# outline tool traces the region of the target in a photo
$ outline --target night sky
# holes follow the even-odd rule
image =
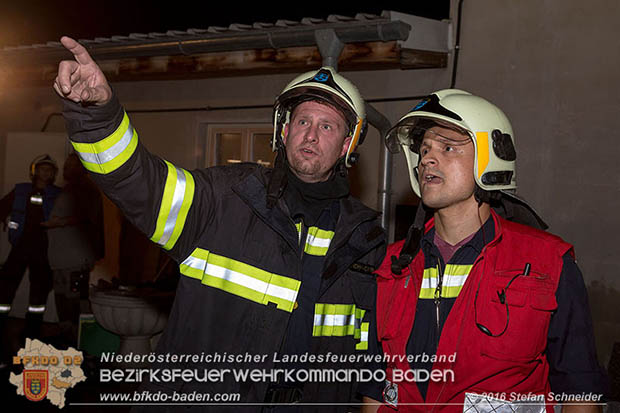
[[[375,1],[368,5],[361,3],[349,5],[337,4],[333,1],[314,2],[293,1],[278,3],[271,1],[252,1],[224,2],[224,6],[217,2],[203,1],[187,4],[179,0],[162,3],[157,1],[84,0],[80,1],[72,0],[57,1],[51,0],[0,0],[0,48],[6,46],[28,45],[56,41],[64,34],[77,38],[88,39],[135,33],[164,32],[170,30],[186,30],[192,28],[206,28],[210,26],[227,26],[233,23],[251,24],[255,22],[275,23],[278,19],[300,20],[304,17],[326,18],[330,13],[353,17],[358,13],[380,14],[385,9],[437,19],[449,18],[449,0],[408,1],[404,7],[402,1]],[[298,5],[296,9],[290,8],[291,4]],[[331,8],[323,4],[335,4]],[[306,5],[303,9],[299,5]]]

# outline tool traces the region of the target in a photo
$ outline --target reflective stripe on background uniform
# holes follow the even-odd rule
[[[46,307],[47,306],[43,305],[38,306],[30,305],[27,310],[28,312],[33,313],[44,313],[46,308]]]

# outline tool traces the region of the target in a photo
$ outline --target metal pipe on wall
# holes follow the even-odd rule
[[[384,136],[390,128],[391,124],[388,119],[373,106],[365,101],[365,107],[368,124],[373,126],[379,131],[380,139],[380,167],[378,197],[377,208],[382,212],[381,221],[382,227],[389,232],[390,215],[391,209],[391,185],[392,157],[383,143]],[[338,59],[344,47],[344,43],[340,39],[337,33],[332,29],[316,30],[315,35],[316,43],[322,58],[324,66],[330,66],[337,70]]]
[[[368,123],[372,125],[379,131],[380,137],[380,157],[379,180],[377,207],[382,213],[381,220],[382,227],[388,232],[389,229],[391,210],[391,194],[392,172],[392,155],[387,149],[383,141],[385,136],[391,127],[391,124],[388,119],[373,106],[367,102],[366,105],[366,111],[368,119]]]

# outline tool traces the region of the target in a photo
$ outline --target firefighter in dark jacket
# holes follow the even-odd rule
[[[10,253],[0,272],[0,330],[4,344],[9,340],[5,332],[6,323],[16,291],[27,268],[29,269],[30,290],[29,295],[29,305],[27,311],[25,337],[34,338],[38,336],[46,306],[47,298],[52,285],[52,277],[47,257],[47,234],[41,223],[48,220],[55,200],[61,189],[53,184],[58,169],[55,161],[48,155],[41,155],[33,160],[30,166],[31,183],[20,183],[0,201],[0,220],[4,223],[8,217],[9,240],[12,246]],[[10,354],[2,354],[2,359],[6,360]],[[3,347],[3,353],[7,352]]]
[[[275,375],[251,379],[224,373],[222,380],[153,382],[142,385],[145,390],[184,393],[238,393],[247,410],[275,409],[282,404],[320,402],[329,404],[319,408],[350,411],[346,404],[355,401],[356,378],[340,380],[329,377],[329,370],[361,368],[374,318],[375,280],[372,274],[385,253],[385,236],[377,221],[378,214],[350,196],[346,169],[356,159],[355,148],[363,139],[366,125],[364,103],[355,86],[328,67],[296,77],[275,101],[273,149],[278,152],[273,170],[252,163],[188,171],[148,153],[97,65],[81,45],[69,38],[60,39],[76,60],[61,62],[54,87],[65,100],[64,114],[71,141],[82,162],[108,196],[116,202],[132,223],[165,249],[180,265],[181,277],[167,327],[158,345],[159,368],[228,369],[242,374],[253,369],[275,373],[275,368],[296,372],[291,376]],[[197,355],[177,364],[165,355]],[[317,368],[325,375],[313,381],[305,373]],[[225,406],[202,406],[200,410],[224,411]]]

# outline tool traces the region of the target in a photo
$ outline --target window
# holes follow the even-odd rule
[[[254,125],[221,125],[210,125],[208,129],[206,149],[206,166],[225,165],[243,162],[253,162],[261,164],[265,166],[273,166],[273,161],[276,154],[272,152],[270,142],[272,135],[272,128],[267,126],[258,124]]]

